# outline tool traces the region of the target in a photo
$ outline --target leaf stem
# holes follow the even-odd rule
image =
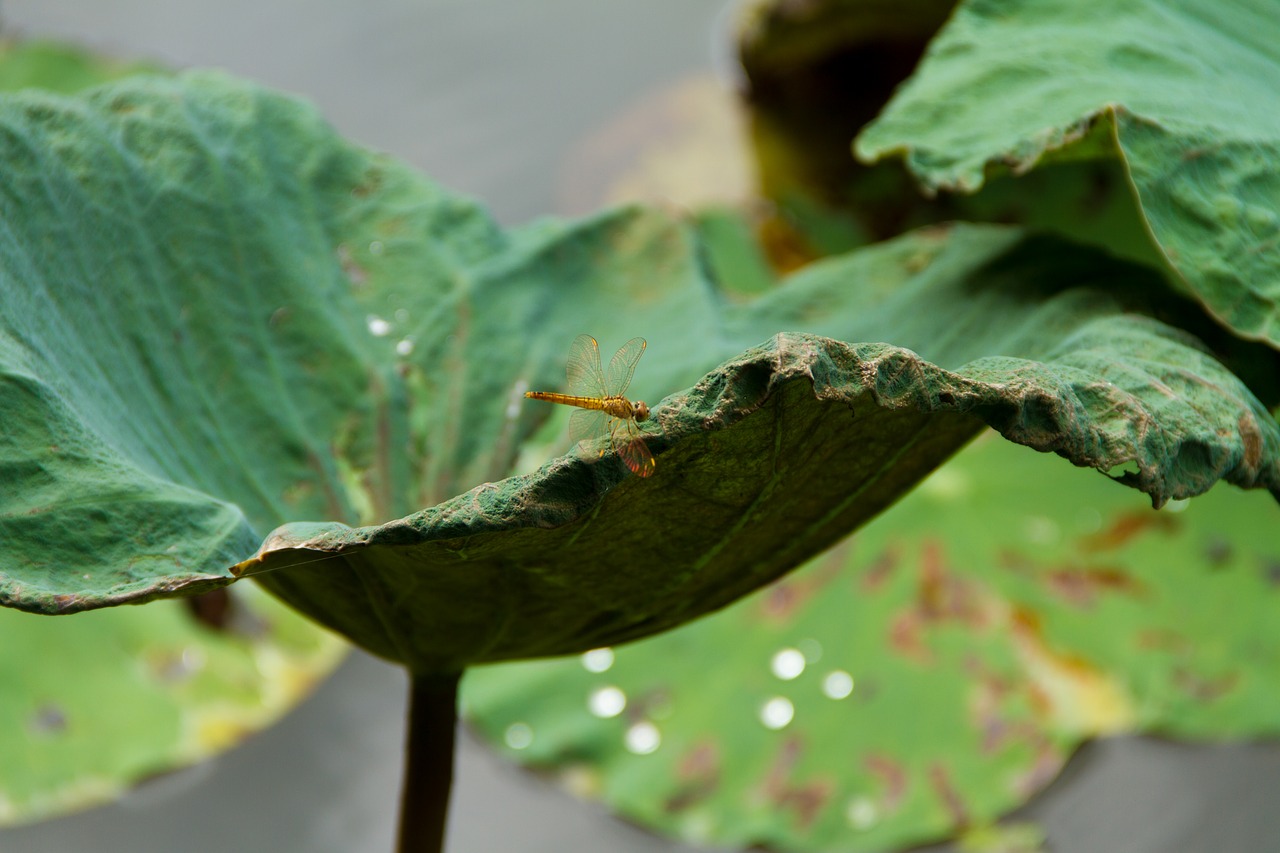
[[[457,692],[461,673],[411,674],[411,681],[397,853],[443,853],[453,768],[457,719]]]

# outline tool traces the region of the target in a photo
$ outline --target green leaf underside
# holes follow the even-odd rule
[[[50,620],[14,611],[0,611],[0,686],[0,753],[0,825],[36,820],[111,800],[139,782],[228,749],[272,722],[301,699],[340,659],[346,645],[250,585],[221,593],[232,597],[220,629],[193,620],[188,602],[163,602],[151,607],[107,609],[70,620]]]
[[[1140,731],[1211,739],[1276,736],[1280,626],[1271,616],[1280,597],[1280,549],[1273,534],[1278,508],[1264,496],[1223,489],[1156,513],[1128,491],[993,438],[966,449],[879,519],[778,583],[709,618],[637,644],[576,658],[472,669],[464,681],[463,700],[470,722],[509,757],[560,776],[565,784],[645,826],[689,841],[734,849],[884,851],[929,841],[993,821],[1050,783],[1074,747],[1094,734]]]
[[[226,584],[247,570],[292,604],[375,652],[424,670],[579,650],[677,626],[771,580],[879,512],[988,423],[1012,439],[1115,474],[1157,501],[1203,492],[1222,477],[1243,487],[1277,488],[1277,425],[1252,395],[1190,338],[1137,314],[1161,292],[1156,275],[1074,246],[991,227],[927,231],[812,267],[751,304],[729,304],[705,274],[691,227],[652,210],[627,209],[576,222],[544,221],[504,233],[476,205],[449,195],[395,162],[344,143],[307,107],[216,74],[120,84],[75,101],[26,96],[0,104],[4,231],[0,235],[0,476],[9,487],[0,497],[0,595],[8,606],[61,613]],[[655,407],[656,476],[640,481],[611,456],[569,455],[533,474],[497,482],[551,406],[522,404],[522,390],[560,388],[566,345],[581,331],[595,331],[605,349],[639,333],[650,341],[631,390],[639,400],[698,383]],[[781,330],[892,344],[850,344]]]
[[[1207,0],[1096,2],[1065,0],[986,0],[963,3],[932,45],[924,62],[883,113],[857,140],[857,153],[868,160],[900,152],[926,187],[975,190],[998,163],[1028,170],[1041,158],[1099,135],[1088,131],[1092,122],[1106,124],[1132,181],[1153,236],[1170,263],[1215,316],[1242,335],[1280,346],[1280,177],[1273,166],[1280,158],[1280,111],[1275,110],[1275,81],[1280,79],[1280,18],[1268,0],[1221,4]]]

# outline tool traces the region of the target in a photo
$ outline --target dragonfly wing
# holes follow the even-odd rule
[[[624,395],[630,383],[638,362],[646,347],[646,340],[641,337],[634,337],[621,347],[609,362],[607,377],[607,386],[609,395]]]
[[[570,347],[566,370],[568,393],[572,395],[594,397],[605,397],[604,382],[598,345],[596,340],[590,335],[583,334],[574,339]]]
[[[631,471],[641,477],[649,477],[656,469],[656,463],[645,442],[643,435],[632,421],[627,421],[624,429],[615,427],[611,436],[613,448]]]
[[[607,414],[600,410],[574,409],[570,417],[569,426],[570,442],[575,445],[583,441],[591,441],[603,437],[607,431]]]

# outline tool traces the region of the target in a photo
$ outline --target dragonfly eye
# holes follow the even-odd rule
[[[645,421],[649,416],[649,407],[642,401],[637,401],[633,403],[633,416],[636,421]]]

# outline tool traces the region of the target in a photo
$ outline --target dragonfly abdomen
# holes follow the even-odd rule
[[[527,391],[524,397],[593,410],[602,410],[612,417],[619,418],[631,418],[634,414],[633,405],[623,396],[594,397],[569,395],[551,392]]]

